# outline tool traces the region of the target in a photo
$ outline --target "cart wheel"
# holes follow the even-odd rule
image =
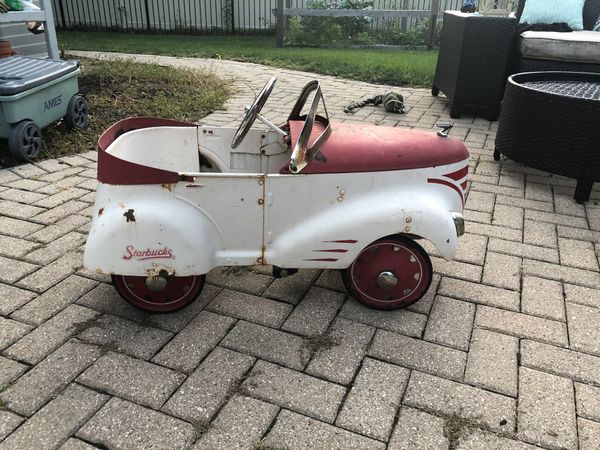
[[[494,149],[493,157],[495,161],[499,161],[501,158],[501,154],[499,150],[498,149]]]
[[[432,85],[431,92],[432,96],[436,97],[438,96],[440,91],[438,87],[436,85]]]
[[[77,94],[70,99],[67,109],[67,113],[65,116],[65,123],[68,129],[83,129],[87,127],[89,123],[88,114],[87,116],[88,106],[86,100],[81,95]]]
[[[112,275],[112,282],[119,295],[130,304],[151,313],[166,313],[173,312],[182,308],[193,302],[200,295],[205,283],[205,276],[168,277],[155,277]]]
[[[11,130],[9,138],[9,149],[12,155],[17,159],[21,161],[29,161],[36,157],[40,151],[43,145],[41,132],[38,126],[33,122],[29,120],[24,120],[11,127]]]
[[[427,291],[431,283],[433,271],[430,258],[422,247],[410,239],[398,236],[392,236],[373,242],[360,253],[350,267],[343,271],[343,280],[346,287],[353,297],[368,306],[378,309],[391,310],[405,307],[419,300]]]

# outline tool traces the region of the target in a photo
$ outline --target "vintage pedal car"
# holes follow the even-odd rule
[[[170,312],[185,306],[197,298],[205,284],[205,274],[217,266],[272,265],[275,276],[304,268],[341,269],[346,289],[358,300],[376,309],[394,309],[414,303],[424,295],[433,279],[430,257],[415,240],[428,239],[446,260],[454,257],[460,235],[464,232],[463,209],[467,184],[469,154],[462,142],[447,137],[447,132],[429,132],[370,125],[330,124],[319,82],[313,81],[303,89],[285,124],[279,127],[258,115],[275,85],[275,77],[264,86],[237,129],[203,126],[163,119],[130,118],[113,125],[99,138],[98,186],[92,224],[85,249],[84,264],[90,270],[111,275],[116,290],[128,302],[149,312]],[[250,128],[257,117],[268,127],[264,130]]]

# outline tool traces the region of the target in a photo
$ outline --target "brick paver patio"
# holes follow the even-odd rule
[[[288,278],[274,280],[265,268],[214,270],[199,301],[176,314],[155,316],[138,311],[119,299],[107,279],[81,269],[82,252],[94,199],[96,152],[0,170],[0,449],[162,448],[251,449],[284,448],[465,449],[600,449],[600,191],[597,186],[588,205],[577,205],[572,198],[575,182],[492,157],[496,124],[467,115],[457,121],[450,135],[464,140],[471,152],[472,182],[466,208],[467,230],[454,263],[432,256],[436,276],[427,297],[407,310],[388,312],[369,310],[347,296],[337,272],[305,271]],[[264,111],[267,118],[284,119],[302,86],[316,75],[227,61],[138,57],[155,63],[213,69],[221,76],[234,77],[239,91],[223,110],[204,119],[214,125],[238,125],[241,109],[271,75],[280,79]],[[382,108],[367,107],[348,117],[340,109],[351,100],[383,92],[383,87],[320,76],[332,118],[407,127],[431,129],[436,121],[448,119],[447,101],[421,89],[402,89],[408,110],[406,115],[386,114]]]

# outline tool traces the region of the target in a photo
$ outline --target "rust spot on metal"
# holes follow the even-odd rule
[[[258,265],[264,265],[268,264],[265,257],[266,248],[264,244],[260,246],[260,255],[257,259],[256,257],[255,264]]]
[[[100,208],[98,212],[98,216],[101,216],[103,214],[104,208],[102,208],[104,207]]]
[[[166,266],[156,264],[151,267],[145,270],[147,277],[162,277],[166,278],[171,276],[175,276],[176,273],[174,268]]]
[[[172,192],[175,186],[175,184],[173,183],[165,183],[167,184],[162,184],[162,187],[170,192]]]
[[[169,276],[169,274],[166,270],[162,269],[160,271],[159,269],[158,275],[153,275],[151,276],[156,276],[165,277]],[[154,273],[157,271],[153,270],[148,270],[147,273]]]
[[[136,220],[134,214],[134,210],[132,209],[130,209],[124,213],[123,216],[127,218],[126,219],[127,223],[132,222],[136,222]]]
[[[264,204],[264,200],[261,198],[262,199],[258,199],[258,203],[259,205],[263,205]]]

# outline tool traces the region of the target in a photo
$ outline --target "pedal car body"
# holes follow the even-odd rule
[[[435,133],[369,125],[330,124],[327,115],[316,114],[324,103],[318,82],[309,83],[301,94],[286,123],[280,128],[257,115],[273,87],[274,79],[261,92],[238,129],[197,125],[163,119],[129,118],[110,127],[99,139],[98,186],[92,224],[85,250],[84,263],[88,269],[112,275],[116,289],[126,301],[151,312],[169,312],[187,305],[200,294],[206,273],[219,266],[268,265],[285,269],[316,268],[342,270],[347,289],[359,300],[376,308],[395,309],[417,301],[428,289],[432,275],[431,261],[414,239],[428,239],[445,259],[453,259],[464,226],[462,216],[468,172],[468,152],[461,142]],[[256,116],[269,125],[266,130],[250,128]]]

